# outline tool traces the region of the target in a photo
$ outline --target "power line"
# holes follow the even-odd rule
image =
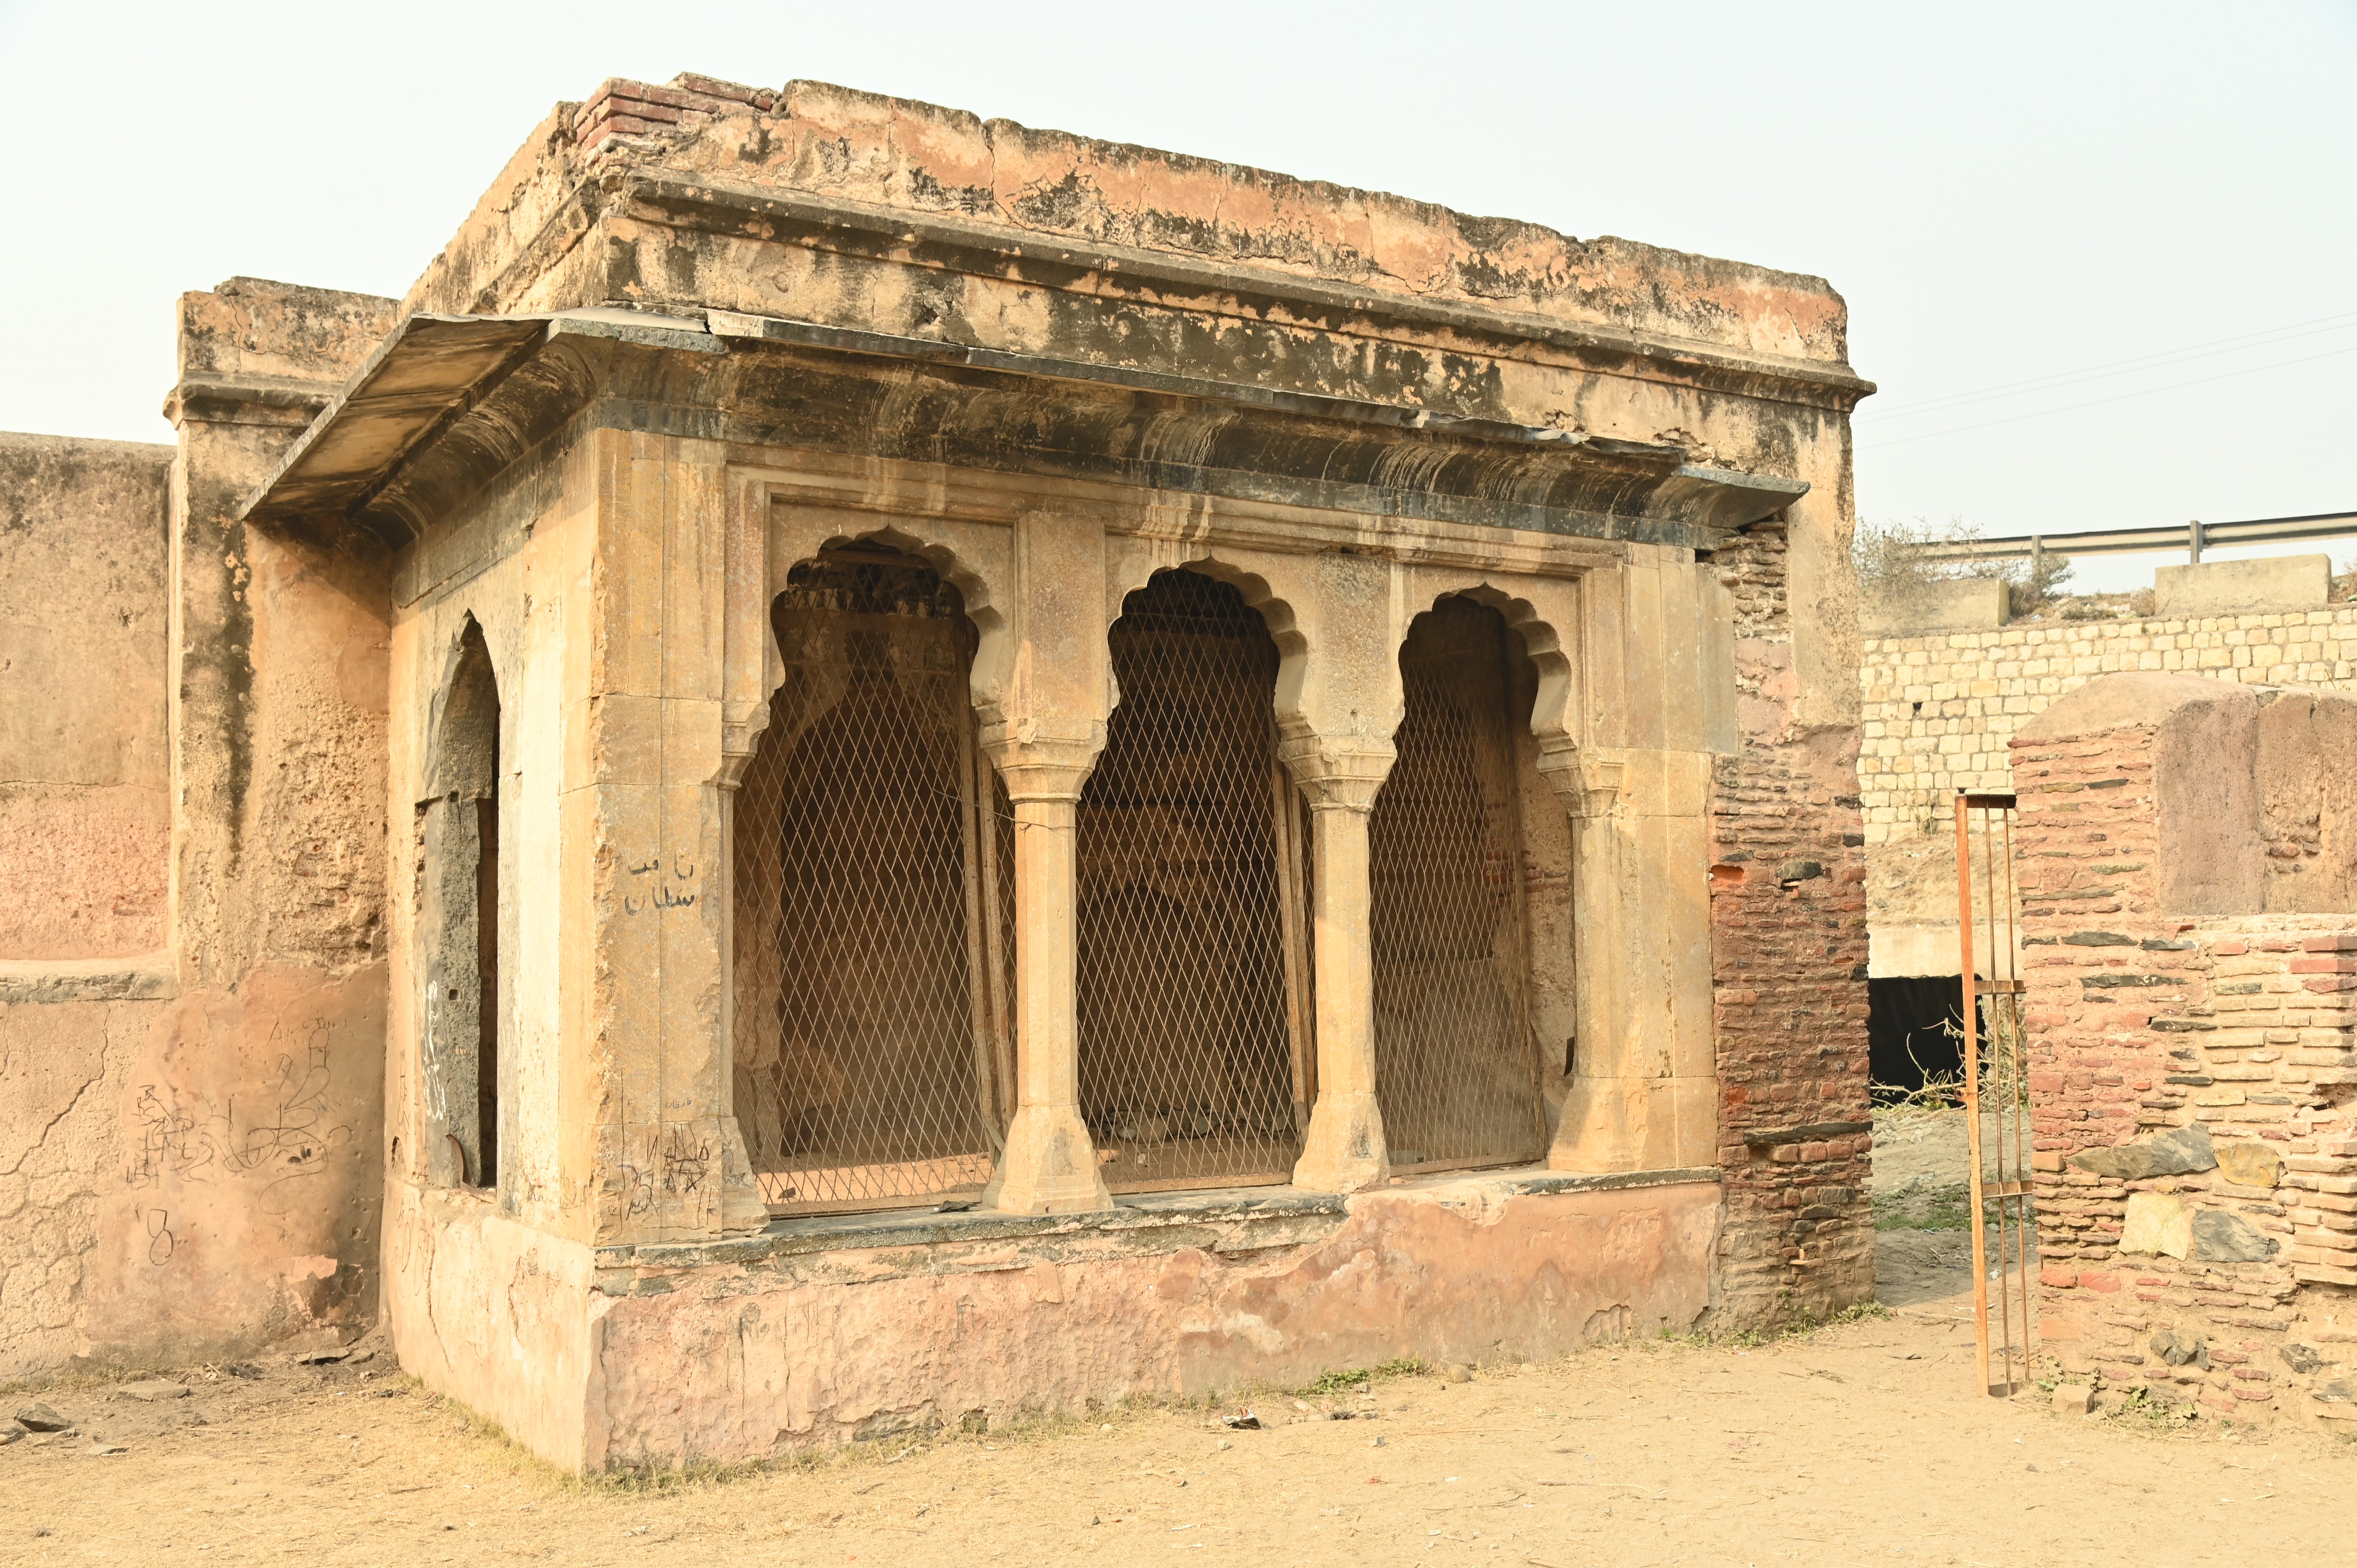
[[[2296,338],[2357,327],[2357,312],[2339,315],[2128,359],[2082,368],[1964,392],[1862,411],[1859,423],[1918,417],[1996,398],[2128,372],[2133,369],[2150,369],[2183,360],[2240,351]]]
[[[1973,431],[2110,403],[2357,352],[2357,345],[2323,353],[2239,370],[2158,387],[2148,388],[2054,408],[1985,421],[1964,426],[1895,437],[1889,440],[1860,444],[1859,451],[1871,450]]]

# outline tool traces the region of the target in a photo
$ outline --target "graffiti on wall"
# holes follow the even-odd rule
[[[330,1023],[324,1018],[273,1026],[257,1080],[218,1095],[165,1079],[138,1083],[132,1091],[126,1183],[134,1191],[161,1189],[168,1182],[195,1183],[233,1180],[258,1183],[266,1194],[325,1172],[334,1153],[353,1140],[354,1129],[339,1118],[330,1103]],[[152,1262],[167,1260],[173,1249],[167,1211],[154,1208],[149,1215]],[[282,1212],[282,1205],[264,1200],[264,1211]]]

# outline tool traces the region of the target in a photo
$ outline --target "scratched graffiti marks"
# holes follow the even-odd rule
[[[317,1018],[290,1027],[274,1025],[267,1046],[269,1068],[258,1092],[231,1092],[217,1102],[203,1093],[164,1081],[139,1085],[130,1115],[135,1128],[125,1181],[134,1189],[157,1187],[167,1178],[188,1183],[239,1177],[258,1178],[266,1190],[326,1171],[329,1154],[351,1141],[353,1129],[338,1122],[330,1106],[329,1023]],[[159,1219],[156,1237],[167,1258],[172,1247]]]
[[[675,1123],[663,1134],[659,1147],[612,1165],[602,1195],[610,1214],[624,1219],[646,1216],[666,1196],[705,1205],[718,1201],[721,1153],[712,1136]]]
[[[711,1143],[703,1139],[690,1140],[684,1128],[673,1126],[662,1155],[662,1185],[666,1190],[684,1195],[694,1193],[701,1187],[709,1173],[712,1155]]]
[[[626,1163],[614,1167],[609,1182],[608,1195],[616,1209],[622,1218],[637,1218],[645,1214],[651,1208],[655,1195],[653,1184],[633,1165]]]

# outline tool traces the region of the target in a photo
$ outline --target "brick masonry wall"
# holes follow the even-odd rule
[[[1785,538],[1779,529],[1760,528],[1716,560],[1735,597],[1741,750],[1718,766],[1714,800],[1713,898],[1715,1011],[1720,1084],[1720,1155],[1727,1202],[1712,1321],[1722,1328],[1765,1326],[1817,1316],[1873,1297],[1872,1221],[1865,1186],[1870,1165],[1863,837],[1855,785],[1855,730],[1804,730],[1790,724],[1791,649],[1785,609]]]
[[[2348,916],[2260,916],[2192,921],[2158,908],[2153,731],[2139,729],[2013,746],[2029,1067],[2040,1230],[2040,1339],[2058,1369],[2248,1420],[2286,1408],[2330,1423],[2357,1420],[2357,935]],[[2128,1179],[2073,1166],[2070,1157],[2199,1126],[2209,1133],[2216,1166]]]
[[[641,137],[695,128],[720,115],[751,110],[765,113],[776,107],[777,92],[689,73],[675,77],[663,87],[625,79],[608,79],[574,114],[576,145],[594,152],[614,137]]]

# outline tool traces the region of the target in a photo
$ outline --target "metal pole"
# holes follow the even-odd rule
[[[2017,897],[2011,834],[2014,814],[2010,810],[2003,816],[2005,861],[2005,905],[2007,936],[2006,950],[2008,976],[2016,983],[2009,996],[2009,1027],[2013,1069],[2005,1103],[2013,1119],[2013,1174],[2016,1228],[2021,1249],[2020,1296],[2025,1335],[2024,1380],[2028,1380],[2037,1340],[2031,1326],[2031,1298],[2029,1248],[2036,1235],[2032,1211],[2031,1179],[2024,1144],[2026,1117],[2026,1033],[2022,1023],[2027,995],[2018,964],[2018,939],[2014,927]]]
[[[1981,847],[1984,864],[1984,914],[1988,923],[1988,961],[1991,968],[1990,1064],[1997,1093],[1996,1166],[1997,1195],[1996,1206],[1998,1235],[1997,1301],[2002,1338],[2003,1381],[2008,1395],[2013,1388],[2014,1345],[2011,1322],[2010,1266],[2012,1241],[2006,1202],[2005,1115],[2007,1080],[2004,1056],[2007,989],[2002,983],[2005,968],[1998,952],[1995,847],[1989,810],[1985,803],[1980,811]],[[1984,1279],[1987,1273],[1986,1258],[1976,1262]],[[1976,1159],[1976,1174],[1982,1169]]]
[[[1987,1271],[1986,1267],[1979,1095],[1977,1010],[1973,952],[1973,902],[1970,875],[1970,844],[1965,796],[1960,792],[1954,800],[1959,894],[1959,928],[1962,1014],[1964,1033],[1965,1106],[1967,1124],[1975,1337],[1983,1392],[1990,1392]]]
[[[2198,519],[2189,521],[2190,559],[2191,564],[2199,564],[2201,561],[2204,542],[2203,526]]]

